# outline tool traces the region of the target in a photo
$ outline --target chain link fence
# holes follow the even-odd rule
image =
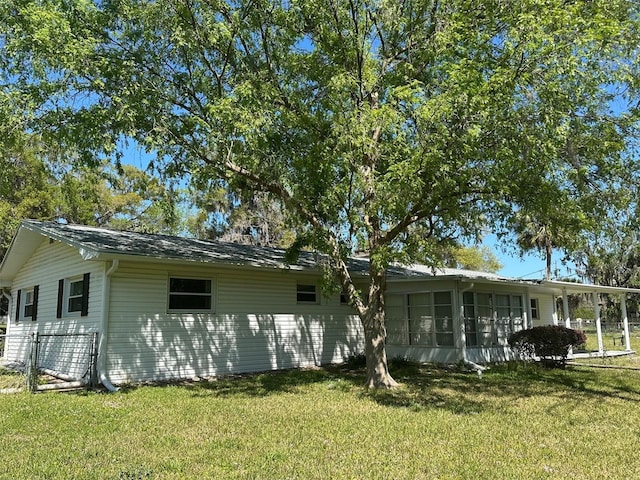
[[[19,388],[19,382],[31,392],[42,390],[79,387],[83,386],[92,387],[97,386],[97,333],[59,334],[42,334],[37,332],[27,335],[0,335],[0,391],[4,388]]]

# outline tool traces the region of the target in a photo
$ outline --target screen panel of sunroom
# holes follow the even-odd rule
[[[452,295],[450,291],[444,291],[442,292],[434,292],[433,296],[434,302],[434,306],[436,337],[436,344],[439,346],[454,346],[453,316]]]
[[[408,326],[410,341],[410,345],[418,345],[429,346],[433,345],[433,303],[431,293],[418,293],[407,295],[408,313]]]
[[[387,336],[387,343],[396,344],[404,345],[408,344],[408,336],[405,302],[404,295],[389,295],[385,301],[385,320]]]
[[[476,297],[477,303],[477,315],[479,345],[484,346],[490,346],[495,344],[495,339],[493,305],[492,295],[487,293],[477,293]]]
[[[477,322],[474,293],[472,292],[463,292],[463,312],[465,331],[466,345],[470,347],[478,346],[478,335]]]
[[[498,345],[506,345],[508,336],[510,331],[511,318],[510,315],[511,311],[510,308],[509,295],[498,294],[495,296],[496,306],[496,317],[495,326],[497,341]]]

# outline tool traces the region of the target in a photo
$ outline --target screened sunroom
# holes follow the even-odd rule
[[[640,290],[561,282],[511,279],[488,273],[451,269],[432,270],[417,266],[411,268],[412,274],[391,276],[386,293],[387,351],[390,357],[396,356],[410,358],[418,361],[451,363],[464,362],[484,363],[509,360],[516,358],[506,341],[511,333],[538,325],[558,324],[561,316],[563,324],[571,325],[566,312],[562,312],[562,300],[566,301],[567,292],[603,292],[619,295],[623,305],[627,293],[640,293]],[[621,334],[626,339],[624,352],[630,351],[629,330],[625,319],[620,318]],[[599,349],[602,354],[602,332],[598,329]],[[623,307],[623,317],[627,315]]]

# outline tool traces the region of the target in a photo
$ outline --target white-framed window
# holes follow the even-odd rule
[[[17,295],[16,321],[23,321],[27,320],[36,321],[37,317],[38,291],[39,289],[38,285],[33,287],[18,290]]]
[[[213,281],[208,278],[196,278],[184,276],[171,276],[169,279],[168,304],[168,310],[171,312],[212,312],[214,307],[213,294]]]
[[[435,333],[436,345],[441,346],[454,346],[453,316],[452,293],[451,291],[433,292],[434,305]]]
[[[89,291],[90,273],[85,273],[84,275],[65,278],[59,280],[57,310],[57,318],[69,316],[87,316],[89,305]]]
[[[318,303],[317,285],[313,284],[308,284],[298,283],[296,290],[296,297],[297,303]]]
[[[30,319],[33,317],[35,305],[34,298],[34,289],[28,289],[23,291],[24,299],[24,304],[22,308],[22,320]]]
[[[476,305],[474,292],[468,291],[463,293],[463,312],[465,329],[466,345],[469,346],[478,346],[478,325],[476,313]]]
[[[67,279],[65,303],[65,312],[68,313],[81,312],[82,308],[84,284],[83,277],[78,277],[80,278]]]
[[[539,307],[538,298],[532,298],[530,299],[531,313],[532,319],[539,319]]]
[[[406,295],[394,294],[389,294],[385,300],[385,323],[387,334],[387,342],[391,344],[396,344],[405,345],[409,343],[409,339],[407,315]]]

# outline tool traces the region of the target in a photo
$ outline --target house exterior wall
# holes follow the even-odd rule
[[[538,298],[539,313],[538,318],[534,318],[533,321],[534,326],[538,326],[549,325],[553,324],[553,321],[555,313],[554,307],[555,299],[554,295],[548,294],[538,295],[536,296],[532,295],[532,298]]]
[[[100,262],[83,261],[77,249],[43,238],[43,241],[17,274],[12,283],[7,332],[4,358],[10,361],[26,362],[30,335],[36,332],[43,334],[39,360],[42,367],[72,376],[82,376],[85,363],[79,356],[86,355],[87,337],[46,337],[47,334],[83,334],[97,331],[102,311],[101,298],[104,264]],[[56,319],[58,300],[58,280],[80,276],[90,272],[88,316],[80,316],[79,312],[65,315]],[[37,317],[35,321],[16,319],[16,306],[19,290],[30,289],[38,285]]]
[[[326,299],[320,294],[319,276],[290,271],[264,270],[207,266],[191,266],[123,261],[111,278],[106,369],[110,380],[115,383],[182,378],[311,366],[341,361],[349,355],[363,350],[363,335],[360,321],[348,305],[340,304],[338,294]],[[168,286],[170,276],[213,280],[214,313],[168,313]],[[296,297],[297,282],[317,285],[318,304],[298,303]]]
[[[317,274],[300,271],[213,265],[146,259],[122,259],[105,286],[106,272],[111,262],[83,260],[78,249],[45,238],[13,278],[5,354],[7,360],[25,361],[28,354],[28,336],[35,332],[42,334],[83,334],[99,331],[106,314],[104,361],[108,377],[115,383],[207,376],[312,366],[341,361],[351,354],[364,351],[364,337],[361,324],[351,307],[341,303],[337,294],[325,299],[320,292],[320,279]],[[400,340],[397,332],[387,340],[388,357],[400,356],[420,361],[454,363],[464,359],[479,363],[508,360],[514,357],[507,345],[469,345],[465,340],[465,327],[462,318],[465,292],[500,294],[520,296],[528,319],[530,298],[537,298],[539,314],[533,325],[553,323],[553,295],[527,291],[527,286],[445,278],[387,282],[387,308],[388,330],[391,334],[393,319],[406,321],[408,295],[443,292],[450,294],[449,322],[445,332],[433,332],[432,338],[450,338],[450,344],[426,346]],[[208,279],[212,281],[214,309],[210,312],[192,313],[171,312],[168,307],[170,277]],[[86,354],[86,337],[68,337],[62,349],[54,339],[43,345],[41,366],[72,376],[81,376],[79,357]],[[77,312],[57,318],[59,280],[79,277],[90,274],[87,316],[82,316]],[[15,321],[17,292],[38,285],[37,321]],[[297,302],[297,283],[316,285],[318,302],[314,303]],[[103,309],[102,302],[105,292],[109,292],[108,303]]]

